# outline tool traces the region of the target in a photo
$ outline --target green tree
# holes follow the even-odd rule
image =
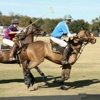
[[[31,19],[31,18],[27,16],[24,16],[20,18],[20,22],[19,25],[25,27],[27,27],[28,26]]]
[[[43,26],[42,24],[41,27],[43,29],[49,34],[52,32],[55,27],[62,19],[52,19],[47,18],[45,19],[44,20]]]
[[[91,31],[94,33],[99,33],[100,31],[100,17],[93,19],[92,22],[91,27]]]
[[[69,26],[69,30],[74,33],[78,33],[83,25],[84,28],[88,28],[89,30],[89,23],[84,21],[85,20],[75,20],[72,22],[71,23]]]

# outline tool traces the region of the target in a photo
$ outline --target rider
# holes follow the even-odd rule
[[[72,17],[71,15],[67,14],[66,14],[63,19],[63,21],[59,22],[53,31],[51,35],[51,40],[56,43],[63,47],[65,47],[63,54],[63,58],[61,62],[63,65],[66,64],[68,64],[68,54],[70,50],[70,45],[66,42],[62,40],[61,41],[61,37],[65,34],[67,34],[67,36],[72,38],[76,37],[76,34],[71,34],[68,27],[68,24],[71,23]]]
[[[7,29],[4,34],[3,40],[3,44],[4,43],[8,45],[13,47],[13,49],[11,51],[10,56],[11,58],[10,59],[14,60],[13,53],[14,55],[14,48],[16,47],[14,42],[12,41],[15,36],[15,34],[21,33],[20,32],[20,30],[19,32],[17,28],[19,24],[19,20],[17,18],[13,18],[15,19],[12,19],[11,24]]]

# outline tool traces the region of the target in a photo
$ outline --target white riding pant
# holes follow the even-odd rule
[[[4,38],[2,42],[8,45],[13,47],[14,43],[12,40],[6,39]]]
[[[50,37],[51,40],[56,43],[63,47],[66,47],[67,46],[67,42],[64,41],[58,38],[52,37]]]

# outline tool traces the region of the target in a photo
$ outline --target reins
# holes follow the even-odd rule
[[[78,55],[76,61],[78,60],[84,49],[87,44],[88,44],[90,37],[87,36],[86,31],[84,33],[86,37],[84,38],[88,38],[88,41],[85,43],[83,43],[81,48],[79,52],[78,51]],[[81,37],[78,38],[81,39]],[[83,38],[83,37],[82,36],[82,38]]]
[[[78,51],[78,55],[76,61],[78,60],[83,51],[85,47],[88,43],[87,41],[87,43],[83,43],[83,44],[79,52]]]

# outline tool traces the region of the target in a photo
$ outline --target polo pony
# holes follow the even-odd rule
[[[55,81],[60,83],[60,88],[64,90],[65,89],[66,89],[64,85],[64,81],[69,79],[68,78],[70,77],[70,73],[72,65],[77,61],[77,58],[79,53],[83,46],[84,45],[88,44],[89,43],[93,44],[96,43],[96,39],[92,36],[91,35],[89,31],[84,29],[82,30],[77,34],[77,38],[75,39],[69,39],[68,43],[70,44],[71,48],[71,50],[69,54],[68,64],[64,65],[62,65],[61,61],[62,61],[62,57],[63,57],[61,53],[57,53],[53,52],[53,49],[52,51],[51,47],[50,43],[49,43],[42,41],[36,41],[28,44],[26,49],[24,53],[25,57],[21,57],[22,61],[23,62],[28,61],[30,62],[26,65],[25,63],[25,67],[23,64],[24,79],[25,83],[26,84],[28,88],[34,84],[35,79],[31,72],[31,69],[35,68],[45,60],[43,59],[47,59],[53,62],[54,63],[55,63],[63,66],[62,67],[61,79],[59,80],[55,80]]]
[[[21,32],[22,35],[21,36],[17,34],[17,35],[21,37],[18,38],[21,38],[21,41],[19,41],[20,43],[20,45],[24,45],[29,43],[34,42],[34,36],[37,35],[42,35],[40,34],[42,30],[43,29],[41,29],[34,24],[31,25],[27,28],[25,32]],[[9,64],[7,63],[14,64],[12,63],[17,63],[18,60],[10,60],[10,54],[12,47],[6,46],[4,45],[3,47],[3,44],[0,45],[4,48],[2,49],[1,47],[0,52],[0,63]],[[39,73],[40,74],[44,77],[42,78],[46,78],[46,77],[42,71],[37,67],[36,69]],[[19,60],[22,61],[22,60],[25,56],[24,55],[24,50],[20,53],[19,57],[20,56],[23,58]],[[25,61],[24,63],[24,60],[22,65],[26,66],[24,65],[29,63],[27,62],[29,61]],[[22,63],[21,61],[20,63]]]

